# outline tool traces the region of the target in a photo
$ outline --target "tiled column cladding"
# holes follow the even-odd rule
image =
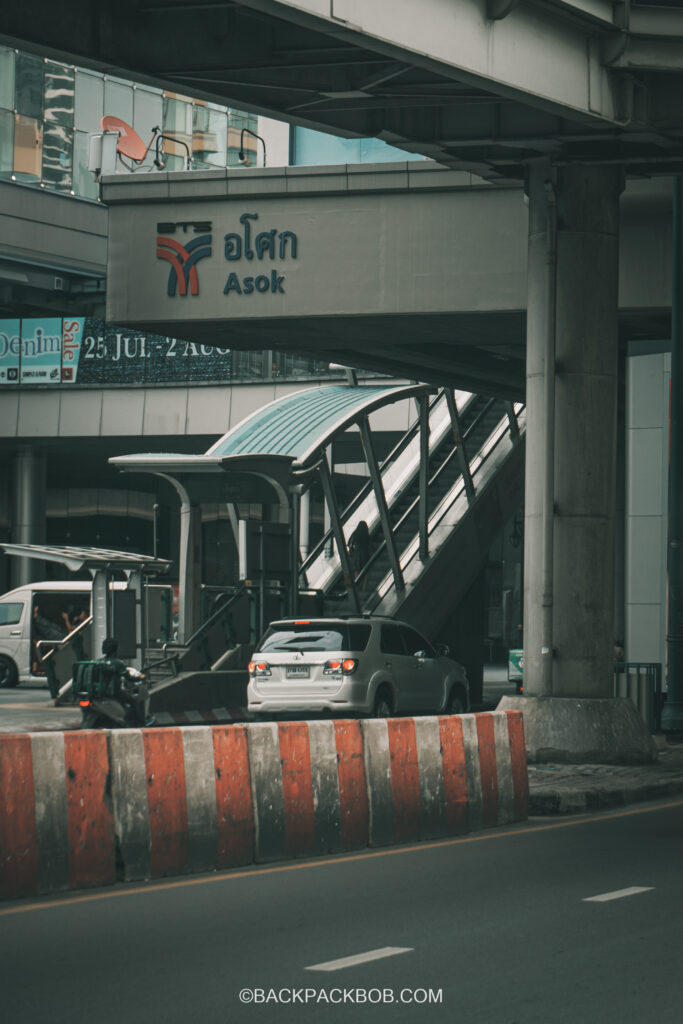
[[[248,864],[444,837],[527,817],[528,789],[522,715],[515,711],[473,715],[359,721],[327,721],[11,736],[0,736],[0,895],[7,898],[124,881],[222,869]]]

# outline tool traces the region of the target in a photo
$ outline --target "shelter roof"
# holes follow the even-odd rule
[[[2,543],[0,547],[6,554],[59,563],[74,572],[84,569],[89,570],[108,567],[113,570],[131,571],[138,570],[155,573],[166,573],[172,563],[167,560],[139,554],[92,547],[62,546]]]

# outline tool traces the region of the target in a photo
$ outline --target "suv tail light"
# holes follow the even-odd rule
[[[349,675],[356,671],[358,664],[358,659],[346,659],[342,660],[336,659],[326,661],[323,671],[323,675],[342,674]]]
[[[253,676],[271,676],[271,671],[270,667],[267,663],[251,661],[248,666],[249,674]]]

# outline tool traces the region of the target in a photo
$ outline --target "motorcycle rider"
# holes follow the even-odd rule
[[[106,637],[102,643],[102,657],[98,660],[107,666],[116,680],[114,693],[111,695],[123,705],[130,708],[135,720],[135,724],[139,726],[150,725],[154,721],[153,717],[148,719],[145,707],[147,696],[146,690],[136,689],[126,686],[126,682],[133,683],[143,680],[145,676],[136,669],[126,666],[124,662],[118,658],[118,640],[113,637]]]

